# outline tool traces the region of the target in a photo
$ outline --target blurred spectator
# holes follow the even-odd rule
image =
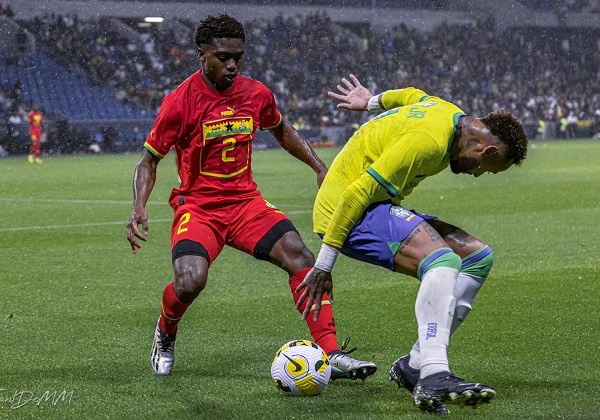
[[[559,118],[558,123],[558,129],[556,137],[560,139],[564,139],[568,137],[567,134],[567,130],[568,124],[567,117],[563,116]]]
[[[47,141],[45,144],[45,148],[49,154],[54,154],[71,153],[72,151],[70,147],[71,140],[70,129],[68,120],[64,116],[60,114],[54,117],[54,124],[48,126]]]
[[[10,18],[14,17],[14,13],[10,5],[0,4],[0,16],[5,16],[9,18]]]
[[[27,36],[25,30],[21,27],[20,26],[15,36],[16,49],[18,53],[23,53],[27,51]]]
[[[20,80],[16,80],[11,89],[9,93],[9,98],[16,102],[20,102],[23,100],[22,95],[22,83]]]
[[[24,136],[25,127],[24,120],[19,110],[15,107],[13,107],[10,112],[8,120],[8,136],[7,149],[9,153],[13,153],[17,151],[22,151],[25,147],[25,134]]]
[[[566,132],[567,136],[565,137],[570,138],[576,138],[577,134],[578,118],[572,110],[567,117],[566,119],[567,123]]]
[[[105,127],[102,131],[103,137],[103,142],[102,147],[105,153],[114,153],[118,151],[117,148],[118,133],[116,128],[112,125],[110,125]]]
[[[30,147],[28,159],[28,163],[33,164],[34,162],[38,164],[42,164],[41,153],[42,129],[42,124],[44,119],[44,115],[38,105],[34,105],[27,118],[29,127],[30,141]]]

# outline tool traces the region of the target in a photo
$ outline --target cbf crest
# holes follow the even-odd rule
[[[391,206],[389,211],[390,215],[404,219],[409,220],[413,218],[414,216],[415,215],[408,210],[400,206]]]

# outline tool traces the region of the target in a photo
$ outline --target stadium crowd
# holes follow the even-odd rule
[[[600,2],[597,0],[518,0],[524,5],[531,9],[542,11],[549,11],[567,13],[571,12],[580,13],[600,13]]]
[[[339,111],[326,95],[336,81],[353,71],[374,93],[391,88],[413,85],[453,101],[475,117],[501,107],[509,109],[528,125],[536,125],[540,121],[559,121],[570,116],[582,120],[600,119],[600,30],[568,28],[514,28],[500,33],[491,17],[465,25],[443,25],[427,34],[401,24],[386,33],[373,32],[367,26],[348,28],[335,23],[324,13],[309,16],[278,17],[272,20],[261,18],[247,23],[246,55],[242,73],[266,83],[272,90],[288,119],[300,127],[346,126],[364,122],[364,115]],[[108,18],[83,21],[76,16],[44,15],[28,21],[20,21],[55,60],[71,70],[83,69],[94,83],[112,87],[116,98],[146,111],[150,119],[154,116],[163,97],[198,68],[193,22],[179,21],[178,25],[187,29],[183,34],[154,25],[149,28],[136,28],[138,36],[132,37],[115,30]]]

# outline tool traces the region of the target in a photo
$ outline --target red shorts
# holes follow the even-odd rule
[[[185,197],[182,205],[179,197],[175,197],[170,203],[174,210],[174,219],[171,234],[171,250],[179,241],[188,240],[200,243],[209,254],[211,265],[225,246],[227,245],[253,256],[256,245],[276,224],[284,220],[289,220],[281,211],[266,201],[259,193],[255,196],[247,199],[235,200],[228,198],[221,200],[211,197],[210,201],[194,197]]]
[[[38,129],[30,129],[30,137],[31,141],[40,141],[41,137],[41,129],[37,128]]]

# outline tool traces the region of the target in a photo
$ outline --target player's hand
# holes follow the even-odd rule
[[[133,254],[137,254],[137,250],[141,248],[140,243],[135,239],[137,238],[143,241],[146,241],[146,237],[149,233],[148,224],[148,216],[146,211],[144,208],[138,209],[134,208],[131,215],[127,225],[127,238],[130,243],[132,250]],[[142,224],[143,234],[139,231],[138,226]]]
[[[329,91],[327,96],[340,102],[336,107],[346,109],[357,111],[363,111],[367,110],[368,101],[373,95],[368,89],[361,85],[358,79],[352,74],[349,75],[351,82],[345,78],[342,79],[343,86],[339,84],[337,86],[338,91],[342,93],[340,94]]]
[[[296,305],[296,309],[300,309],[304,301],[306,301],[306,306],[302,315],[302,319],[306,321],[314,301],[315,307],[313,318],[315,322],[320,315],[321,303],[324,294],[328,292],[330,304],[333,304],[333,286],[331,273],[313,267],[306,276],[300,285],[296,288],[296,292],[300,292],[303,288],[304,290],[303,294],[300,297]]]

